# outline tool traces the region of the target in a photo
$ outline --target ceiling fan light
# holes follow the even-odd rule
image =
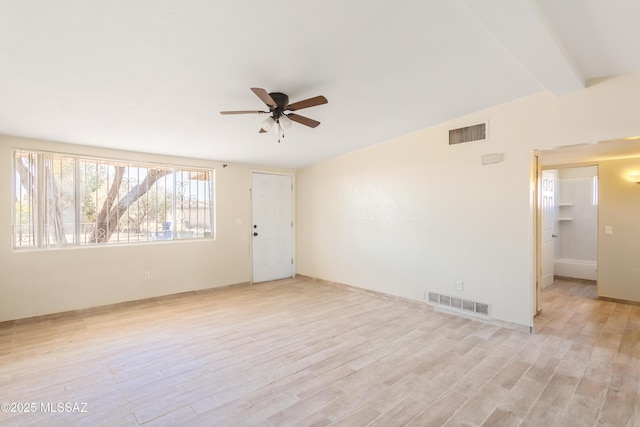
[[[261,129],[266,132],[268,132],[273,126],[275,122],[276,121],[272,118],[274,117],[268,117],[262,122],[261,127]]]
[[[289,129],[292,125],[292,121],[290,118],[283,114],[284,115],[281,115],[279,119],[279,123],[283,129]]]

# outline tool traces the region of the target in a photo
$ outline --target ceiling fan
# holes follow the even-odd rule
[[[266,105],[269,109],[268,111],[256,110],[230,111],[221,111],[221,115],[242,114],[271,114],[262,123],[259,133],[263,133],[267,132],[275,125],[278,136],[278,142],[280,142],[280,136],[284,137],[284,130],[292,126],[292,121],[314,128],[318,126],[320,122],[298,114],[285,112],[290,111],[294,111],[328,103],[327,99],[323,96],[317,96],[289,104],[289,98],[286,94],[278,92],[267,93],[266,89],[258,88],[250,88]]]

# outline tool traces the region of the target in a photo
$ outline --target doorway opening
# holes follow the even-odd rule
[[[554,284],[548,287],[549,291],[542,295],[543,281],[543,224],[542,177],[544,172],[557,171],[555,186],[561,186],[563,178],[571,186],[592,187],[591,194],[582,195],[582,203],[591,203],[593,212],[589,214],[575,213],[577,201],[565,196],[571,194],[571,189],[563,191],[554,202],[557,225],[555,240],[564,239],[571,240],[572,233],[580,227],[576,218],[597,224],[595,236],[591,236],[577,247],[563,247],[563,242],[553,243],[555,251],[552,261],[554,278],[579,277],[568,282],[576,284],[569,292],[578,293],[584,302],[595,299],[630,304],[640,303],[640,295],[637,278],[637,253],[634,246],[627,243],[637,241],[640,232],[636,214],[638,185],[634,179],[636,173],[640,176],[640,144],[636,136],[606,141],[535,151],[532,158],[532,200],[534,224],[534,281],[531,288],[534,292],[535,313],[540,315],[543,308],[556,309],[564,316],[568,306],[553,307],[553,293],[559,289]],[[575,168],[587,166],[595,167],[596,173],[592,176],[583,174],[587,169],[580,170]],[[577,286],[593,279],[595,274],[595,286]],[[546,316],[537,316],[535,323],[537,329]],[[566,287],[571,287],[569,283],[562,283]]]
[[[597,284],[597,258],[598,248],[597,244],[598,218],[598,165],[591,166],[542,168],[542,237],[542,290],[558,280],[571,281],[580,281],[593,284]]]
[[[597,162],[572,162],[565,164],[554,163],[548,160],[567,151],[575,151],[576,147],[536,153],[534,157],[537,164],[536,183],[536,272],[535,317],[542,312],[543,290],[553,287],[553,292],[564,292],[563,288],[569,291],[591,299],[597,299],[598,295],[597,283],[598,247],[598,207],[599,195]]]
[[[539,314],[542,309],[541,292],[550,277],[577,277],[577,280],[593,280],[597,283],[603,272],[603,260],[596,257],[602,255],[602,236],[612,235],[610,225],[598,226],[599,221],[604,220],[601,201],[611,194],[611,189],[616,192],[624,190],[629,186],[612,179],[607,174],[610,190],[605,190],[603,168],[620,168],[625,166],[625,162],[640,158],[640,145],[635,137],[617,139],[534,151],[532,165],[532,176],[536,182],[533,186],[534,226],[535,247],[534,252],[534,314]],[[554,188],[569,183],[569,188],[553,200],[554,207],[543,206],[543,174],[556,170],[556,176],[551,178]],[[587,220],[596,225],[595,237],[591,234],[583,247],[564,246],[560,239],[571,240],[575,230],[580,229],[579,224],[582,220]],[[582,204],[591,203],[593,212],[586,214],[578,213],[578,222],[574,212],[579,208],[571,197],[572,185],[592,188],[590,197],[587,189],[583,189]],[[602,295],[628,300],[635,300],[624,295],[616,288],[612,290],[604,289],[605,282],[596,285],[598,297]],[[553,256],[548,254],[543,258],[544,232],[552,239],[559,241],[546,244],[554,249]],[[557,223],[555,228],[550,227],[550,223],[543,224],[544,209],[555,214]],[[591,176],[584,171],[590,170],[582,167],[592,167],[597,171]]]

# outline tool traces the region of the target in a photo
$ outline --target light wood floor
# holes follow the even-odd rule
[[[0,401],[38,404],[36,414],[0,413],[0,425],[92,426],[101,425],[189,426],[238,425],[442,426],[556,426],[640,426],[640,307],[595,300],[595,286],[559,281],[544,291],[543,313],[536,319],[537,334],[528,334],[436,312],[421,305],[396,302],[320,282],[294,279],[252,286],[241,286],[115,308],[108,311],[36,321],[7,323],[0,326]],[[86,403],[86,413],[43,413],[39,404],[46,402]]]

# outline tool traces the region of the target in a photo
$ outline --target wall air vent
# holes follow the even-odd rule
[[[487,136],[487,123],[482,123],[476,125],[455,129],[449,131],[449,145],[454,145],[474,141],[485,140]]]
[[[488,311],[489,309],[488,304],[484,304],[476,302],[475,305],[475,312],[478,313],[486,315],[488,315]]]
[[[489,316],[489,304],[482,303],[450,296],[429,292],[428,295],[428,302],[436,305],[450,308],[464,312],[470,312],[478,315]]]
[[[429,302],[434,303],[439,303],[439,294],[429,292],[428,297],[429,295]]]

